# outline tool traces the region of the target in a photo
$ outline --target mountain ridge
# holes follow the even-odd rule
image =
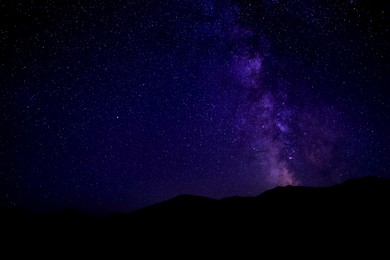
[[[130,213],[114,214],[101,217],[95,217],[72,210],[43,215],[17,209],[0,209],[0,226],[3,237],[13,237],[19,243],[53,243],[58,240],[73,244],[110,245],[122,244],[135,246],[148,244],[155,245],[184,245],[189,247],[201,243],[213,244],[215,241],[240,244],[244,241],[252,242],[251,237],[265,245],[276,240],[283,244],[293,243],[301,233],[305,235],[300,238],[308,244],[314,239],[324,239],[330,237],[339,243],[346,241],[386,236],[390,230],[390,214],[388,209],[390,204],[390,179],[375,177],[368,177],[349,181],[329,187],[309,187],[291,186],[274,188],[254,197],[233,197],[221,199],[212,199],[205,197],[190,195],[181,195],[169,200]],[[201,242],[196,238],[201,238]]]

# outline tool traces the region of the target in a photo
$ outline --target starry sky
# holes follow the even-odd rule
[[[186,193],[219,198],[233,195],[250,196],[280,185],[324,186],[338,183],[349,178],[370,175],[389,177],[390,145],[389,62],[389,5],[383,1],[361,0],[129,0],[66,0],[62,1],[40,0],[20,1],[4,0],[0,5],[0,206],[47,210],[77,208],[95,212],[126,212]]]

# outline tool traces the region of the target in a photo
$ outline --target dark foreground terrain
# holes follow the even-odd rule
[[[335,247],[345,248],[350,246],[354,250],[369,244],[384,249],[389,247],[390,201],[390,179],[375,177],[367,177],[360,179],[353,179],[339,185],[322,188],[292,187],[279,187],[268,191],[256,197],[235,197],[218,200],[188,195],[184,195],[129,214],[119,214],[96,218],[80,212],[71,210],[42,215],[19,209],[1,209],[0,214],[1,241],[3,247],[17,247],[32,246],[34,250],[60,248],[89,248],[95,252],[100,250],[114,247],[131,252],[147,247],[146,253],[156,253],[157,247],[176,251],[186,249],[187,254],[211,247],[215,249],[217,245],[223,245],[224,251],[241,246],[248,247],[255,251],[277,250],[282,252],[286,250],[307,250],[313,247],[326,251]]]

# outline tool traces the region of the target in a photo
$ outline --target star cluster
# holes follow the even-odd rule
[[[239,195],[256,195],[265,190],[280,185],[300,185],[321,186],[337,183],[348,178],[369,175],[388,176],[389,156],[389,96],[386,90],[389,80],[388,5],[365,0],[316,1],[312,0],[297,1],[203,0],[66,1],[62,4],[44,0],[21,3],[6,0],[0,4],[0,130],[0,206],[25,207],[40,210],[50,210],[68,207],[86,209],[94,212],[128,211],[185,193],[216,197]]]

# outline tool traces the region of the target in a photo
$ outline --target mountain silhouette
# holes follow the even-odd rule
[[[389,233],[390,179],[375,177],[366,177],[359,179],[352,179],[335,186],[314,188],[294,186],[278,187],[265,192],[255,197],[232,197],[219,200],[189,195],[182,195],[167,201],[126,214],[114,214],[102,217],[94,217],[75,210],[66,210],[49,214],[39,214],[19,209],[1,209],[0,215],[2,235],[11,243],[24,244],[35,243],[56,245],[54,241],[82,245],[91,244],[96,248],[111,245],[128,247],[137,249],[141,245],[162,245],[166,248],[181,246],[191,247],[198,244],[209,245],[222,242],[226,246],[236,246],[245,242],[256,242],[259,247],[267,248],[270,244],[289,245],[298,243],[312,243],[331,239],[331,243],[340,245],[354,240],[355,246],[358,242],[387,237]]]

